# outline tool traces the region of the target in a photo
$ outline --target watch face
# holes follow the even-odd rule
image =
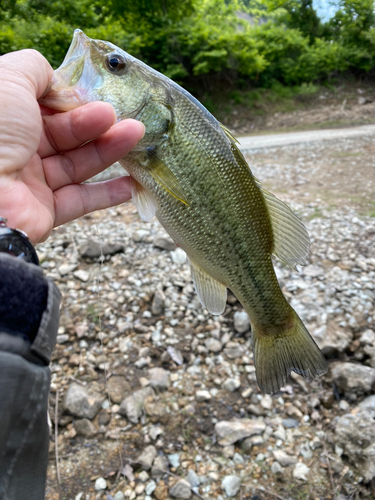
[[[26,235],[22,232],[16,229],[11,229],[3,225],[0,225],[0,252],[4,252],[26,261],[34,264],[39,265],[39,260],[35,250],[33,246],[28,239]]]

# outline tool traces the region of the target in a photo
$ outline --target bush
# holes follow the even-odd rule
[[[311,0],[141,0],[137,2],[126,0],[51,0],[0,0],[0,54],[27,47],[32,47],[42,52],[55,68],[60,64],[67,50],[74,28],[81,28],[91,37],[111,41],[165,74],[185,85],[194,92],[199,92],[203,81],[208,87],[225,85],[230,88],[272,87],[277,81],[284,85],[299,85],[327,78],[348,69],[362,74],[371,71],[375,64],[375,20],[373,0],[341,0],[339,10],[330,22],[322,25],[313,10]]]

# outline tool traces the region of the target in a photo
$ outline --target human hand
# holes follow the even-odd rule
[[[103,182],[87,184],[81,184],[126,155],[144,135],[143,123],[128,119],[115,124],[116,118],[114,110],[109,103],[95,102],[64,113],[57,113],[39,106],[37,101],[44,93],[52,77],[53,70],[45,58],[35,50],[23,50],[0,56],[0,216],[8,219],[8,226],[24,230],[34,244],[47,239],[53,228],[90,212],[123,203],[131,198],[129,177],[123,177]]]

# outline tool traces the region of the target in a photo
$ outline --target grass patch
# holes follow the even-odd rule
[[[369,203],[370,207],[370,208],[367,215],[369,215],[371,217],[375,217],[375,202],[371,202]]]
[[[321,218],[323,217],[321,208],[315,207],[314,210],[314,212],[307,216],[307,220],[312,220],[317,218]]]
[[[305,83],[301,85],[291,86],[286,86],[276,81],[270,88],[263,88],[248,90],[233,90],[226,93],[220,92],[214,92],[206,93],[200,96],[200,100],[205,107],[216,117],[221,121],[227,121],[229,116],[243,115],[254,116],[263,116],[276,113],[289,112],[303,108],[316,98],[316,95],[323,87],[310,83]]]

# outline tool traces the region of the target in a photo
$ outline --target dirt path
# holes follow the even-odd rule
[[[265,148],[287,146],[302,143],[308,143],[322,141],[332,141],[340,139],[353,138],[357,138],[365,136],[371,136],[375,135],[375,125],[365,125],[361,126],[332,129],[313,130],[300,132],[293,132],[274,134],[255,135],[239,136],[240,148],[243,151]]]
[[[265,187],[289,202],[316,203],[316,214],[320,211],[319,205],[323,205],[329,209],[338,207],[353,208],[363,215],[375,215],[375,139],[373,135],[358,137],[341,138],[329,141],[320,141],[288,145],[281,147],[263,148],[246,152],[246,157],[255,175],[261,180]],[[347,129],[354,132],[358,129]],[[290,134],[282,134],[283,138]]]

